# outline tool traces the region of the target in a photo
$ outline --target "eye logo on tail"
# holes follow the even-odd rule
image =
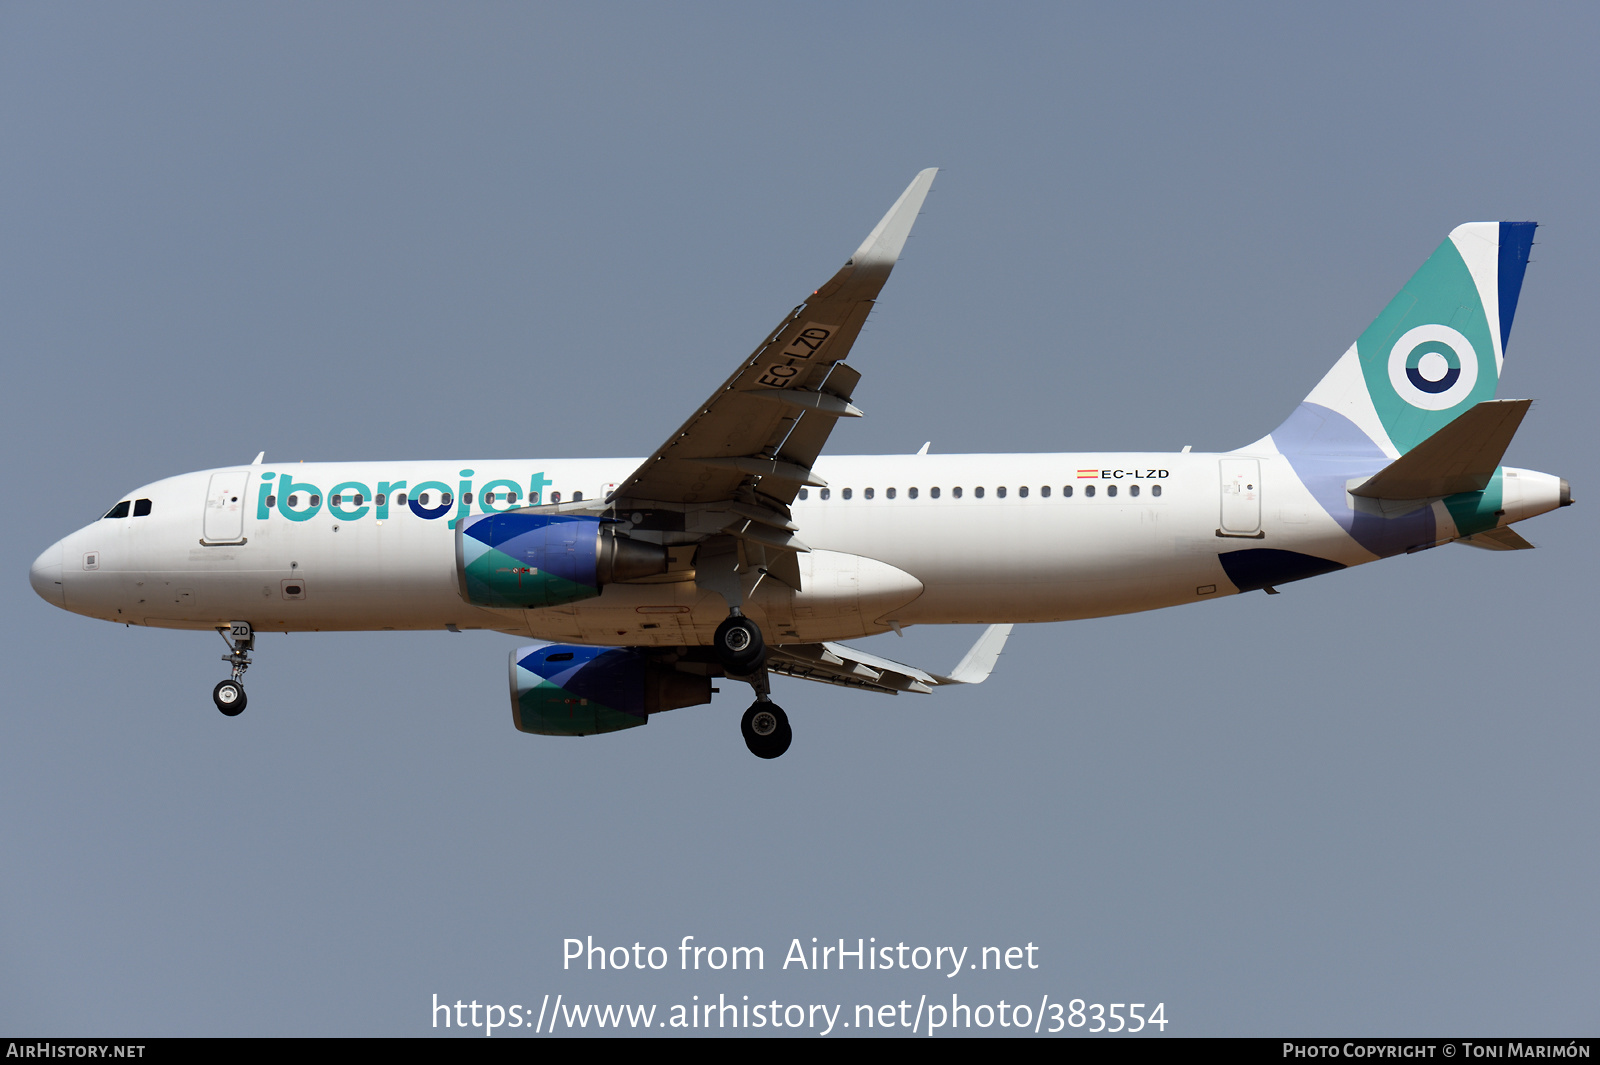
[[[1455,407],[1470,395],[1477,383],[1479,366],[1477,351],[1462,333],[1445,325],[1431,324],[1414,327],[1404,333],[1390,350],[1388,361],[1388,377],[1397,396],[1413,407],[1431,411],[1442,411]]]

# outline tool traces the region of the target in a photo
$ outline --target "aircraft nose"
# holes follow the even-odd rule
[[[61,542],[57,542],[38,556],[30,568],[29,578],[31,586],[40,597],[55,606],[65,608],[65,593],[62,561],[63,547]]]

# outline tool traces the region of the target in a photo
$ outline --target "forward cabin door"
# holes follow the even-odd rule
[[[207,543],[236,542],[243,538],[243,524],[250,473],[249,468],[215,473],[211,477],[205,506],[203,538]]]
[[[1221,494],[1221,522],[1219,531],[1224,535],[1253,536],[1261,531],[1261,493],[1259,460],[1250,458],[1222,458],[1220,462]]]

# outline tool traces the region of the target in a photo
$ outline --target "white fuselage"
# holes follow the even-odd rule
[[[775,643],[846,639],[913,624],[1057,621],[1153,609],[1235,593],[1218,552],[1250,546],[1295,551],[1351,566],[1379,557],[1353,540],[1310,494],[1286,459],[1267,448],[1257,453],[908,455],[823,458],[815,467],[829,489],[812,488],[792,505],[799,536],[812,550],[800,556],[803,589],[797,594],[775,580],[762,581],[744,607]],[[150,501],[145,516],[105,517],[62,539],[34,563],[35,588],[58,605],[80,614],[131,624],[200,630],[246,619],[261,631],[492,629],[540,639],[635,646],[704,644],[728,612],[723,597],[697,585],[689,568],[641,582],[608,585],[597,598],[538,610],[486,609],[464,602],[457,583],[454,522],[466,514],[509,509],[512,489],[518,502],[600,498],[640,464],[629,458],[552,461],[356,462],[235,467],[180,475],[142,487],[127,499]],[[1525,504],[1507,498],[1507,524],[1557,505],[1556,480],[1516,470],[1525,480]],[[1251,474],[1229,482],[1241,454]],[[1454,534],[1441,505],[1441,540]]]

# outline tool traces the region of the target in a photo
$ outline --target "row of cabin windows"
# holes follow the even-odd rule
[[[1070,484],[1061,487],[1061,497],[1070,499],[1074,494],[1075,486]],[[1105,485],[1106,497],[1116,497],[1119,493],[1119,486],[1115,484]],[[1090,498],[1095,497],[1097,489],[1094,484],[1082,486],[1084,496]],[[1141,486],[1137,484],[1127,485],[1129,495],[1136,498],[1141,494]],[[1043,498],[1050,498],[1053,486],[1046,485],[1039,488],[1039,495]],[[862,490],[863,497],[868,500],[875,499],[876,489],[869,487]],[[897,488],[890,487],[883,490],[886,499],[897,499]],[[908,499],[919,499],[919,487],[906,488]],[[941,487],[933,487],[927,490],[930,498],[937,499],[941,498]],[[1017,489],[1018,498],[1027,498],[1031,492],[1029,486],[1022,486]],[[843,500],[853,499],[853,488],[846,487],[840,490]],[[973,489],[974,498],[985,498],[986,487],[978,486]],[[1007,498],[1008,487],[1000,486],[995,489],[996,498]],[[1162,496],[1162,485],[1150,485],[1150,494],[1154,497]],[[819,493],[820,500],[830,500],[831,488],[820,488]],[[964,490],[959,485],[950,489],[953,498],[962,498]],[[809,499],[809,489],[801,488],[798,497],[802,501]]]
[[[329,500],[330,506],[341,506],[347,504],[358,507],[366,504],[366,498],[361,492],[349,495],[335,494]],[[499,502],[516,503],[519,499],[519,492],[513,490],[505,492],[490,492],[482,494],[484,504]],[[418,505],[426,508],[432,506],[433,493],[423,492],[416,499]],[[407,502],[407,492],[394,493],[393,502],[395,506],[405,506]],[[287,499],[288,507],[299,508],[302,496],[298,493],[292,493]],[[440,493],[439,505],[448,506],[455,502],[452,493]],[[314,494],[306,497],[308,505],[314,507],[321,505],[321,496]],[[386,505],[386,493],[379,493],[371,500],[378,506]],[[474,492],[463,493],[462,502],[470,506],[474,501]],[[562,500],[562,494],[557,491],[550,493],[550,502],[559,504]],[[535,492],[528,495],[528,505],[538,505],[539,494]],[[277,495],[268,495],[266,502],[268,508],[276,506]],[[573,492],[573,501],[583,501],[583,492]],[[148,501],[139,501],[146,504],[144,513],[148,513]],[[108,516],[127,516],[113,514]],[[125,510],[126,504],[120,504]]]
[[[136,517],[148,516],[152,509],[152,501],[148,499],[138,499],[131,502],[131,516]],[[103,516],[108,519],[126,518],[130,516],[130,501],[125,500],[118,503]]]

